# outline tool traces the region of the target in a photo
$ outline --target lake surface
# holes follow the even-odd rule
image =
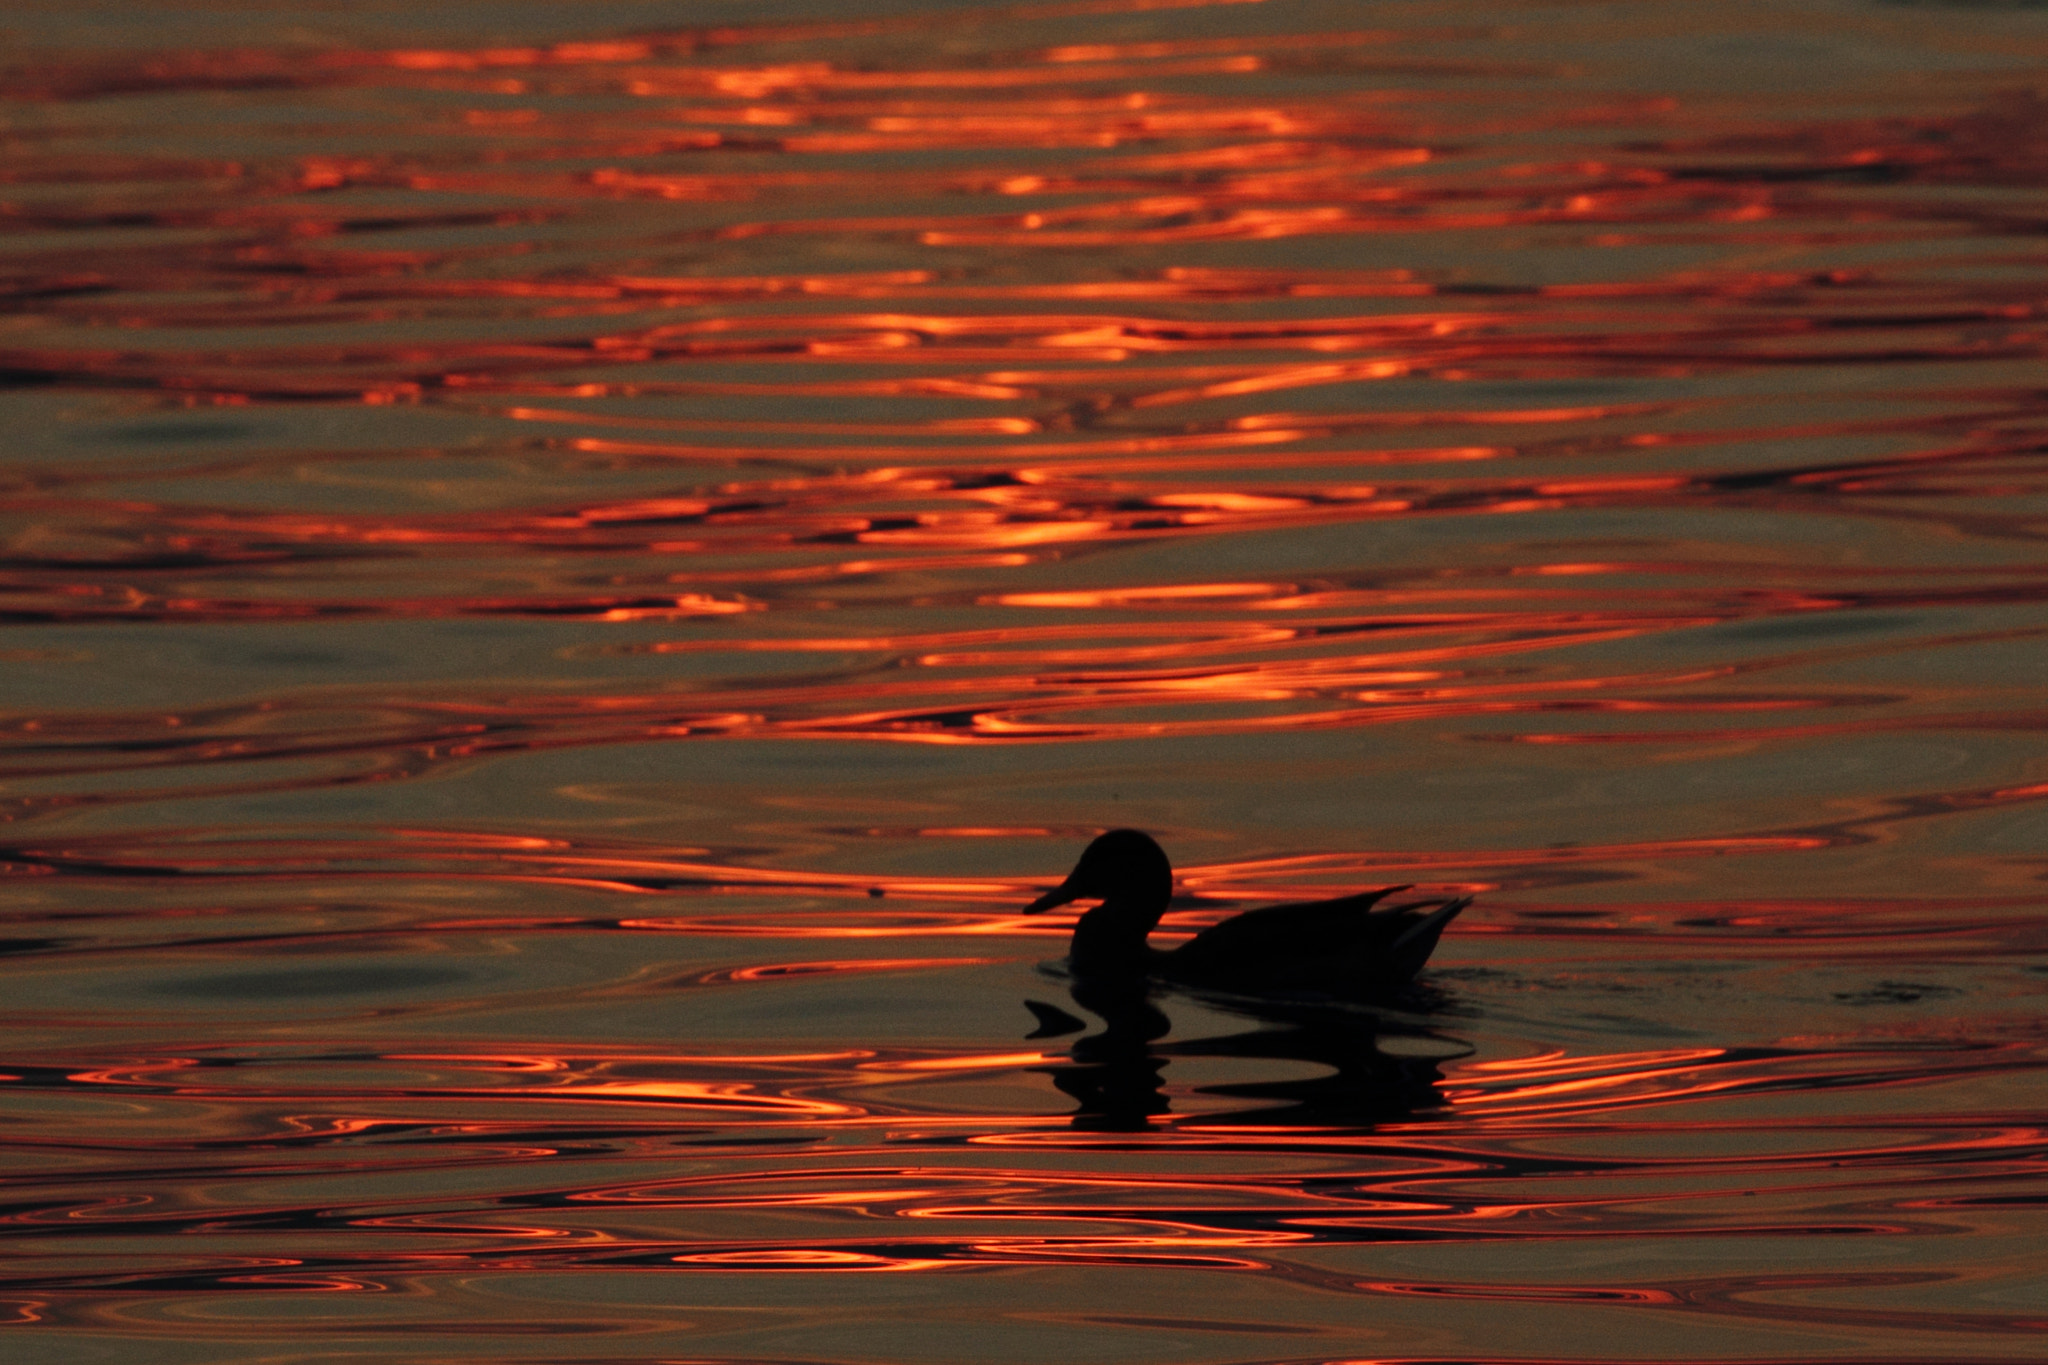
[[[2048,1326],[2048,738],[2048,7],[2033,3],[939,2],[236,4],[23,0],[0,18],[0,717],[1,1359],[26,1362],[1782,1362],[2039,1360]],[[1182,878],[1160,943],[1255,903],[1393,885],[1475,897],[1416,991],[1379,1009],[1163,992],[1104,1023],[1055,971],[1073,917],[1018,914],[1112,826],[1154,832]]]

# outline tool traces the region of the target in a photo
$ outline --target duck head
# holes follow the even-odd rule
[[[1076,927],[1070,959],[1075,972],[1086,974],[1142,970],[1146,960],[1146,937],[1168,907],[1173,883],[1171,864],[1156,842],[1140,831],[1113,830],[1093,840],[1063,884],[1026,907],[1024,913],[1038,913],[1081,899],[1099,899],[1102,903],[1085,913]]]

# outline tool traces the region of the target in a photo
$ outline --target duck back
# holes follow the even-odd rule
[[[1159,975],[1188,984],[1238,990],[1307,990],[1343,996],[1380,995],[1408,984],[1427,961],[1446,925],[1469,904],[1469,898],[1427,902],[1375,911],[1374,905],[1399,887],[1323,901],[1274,906],[1245,912],[1201,932],[1194,939],[1160,956],[1153,970]]]

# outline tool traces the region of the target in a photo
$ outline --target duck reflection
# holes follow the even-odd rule
[[[1075,980],[1069,990],[1076,1004],[1103,1019],[1105,1027],[1076,1039],[1069,1050],[1074,1063],[1047,1069],[1055,1085],[1079,1103],[1073,1122],[1077,1128],[1116,1131],[1143,1129],[1151,1117],[1168,1111],[1162,1075],[1167,1055],[1152,1045],[1171,1031],[1171,1019],[1153,1004],[1141,984],[1125,980],[1103,981]],[[1027,1039],[1049,1038],[1087,1030],[1087,1023],[1057,1006],[1029,999],[1024,1002],[1040,1022]]]
[[[1127,979],[1070,981],[1072,1003],[1103,1021],[1100,1030],[1061,1006],[1037,1000],[1024,1001],[1039,1023],[1026,1038],[1038,1040],[1080,1033],[1069,1049],[1071,1061],[1044,1069],[1057,1087],[1076,1101],[1073,1127],[1096,1131],[1140,1131],[1171,1108],[1165,1092],[1165,1070],[1174,1058],[1234,1058],[1273,1063],[1307,1063],[1324,1070],[1313,1076],[1197,1086],[1195,1093],[1246,1100],[1246,1107],[1205,1115],[1205,1121],[1223,1124],[1371,1126],[1442,1106],[1440,1061],[1470,1052],[1469,1047],[1408,1016],[1341,1002],[1286,1001],[1202,996],[1185,1003],[1257,1020],[1259,1025],[1238,1033],[1165,1042],[1174,1025],[1156,988]],[[1444,997],[1419,988],[1401,1003],[1417,1010],[1442,1006]]]

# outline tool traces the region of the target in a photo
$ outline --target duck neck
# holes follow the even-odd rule
[[[1096,977],[1144,973],[1150,957],[1146,939],[1166,909],[1166,897],[1159,897],[1155,905],[1114,897],[1086,912],[1077,923],[1071,945],[1070,966],[1077,975]]]

